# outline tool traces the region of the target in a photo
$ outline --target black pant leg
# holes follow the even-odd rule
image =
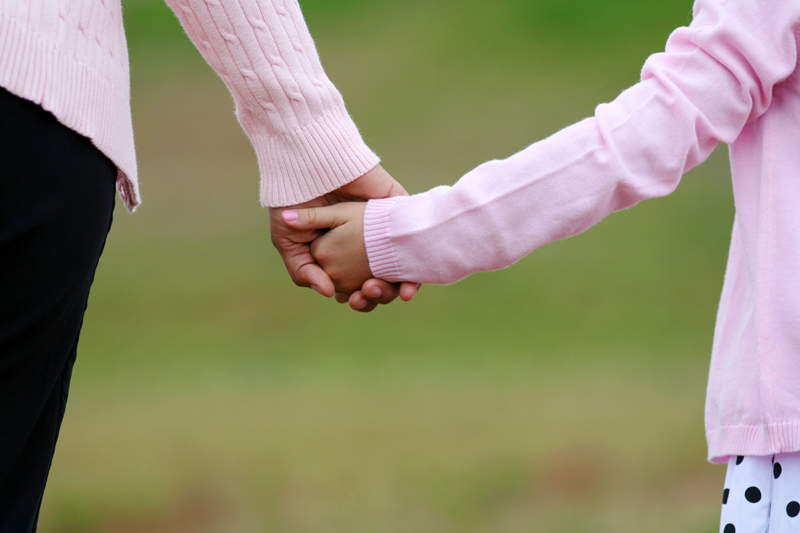
[[[35,532],[44,489],[51,463],[60,426],[64,415],[73,364],[75,360],[77,342],[77,338],[61,373],[57,378],[19,453],[13,463],[4,483],[0,487],[0,532]]]
[[[111,222],[115,193],[116,168],[90,141],[61,124],[40,107],[0,89],[0,533],[35,532],[39,508],[62,418],[80,330],[93,277]]]

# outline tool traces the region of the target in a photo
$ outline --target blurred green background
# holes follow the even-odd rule
[[[134,117],[144,203],[133,217],[119,209],[90,300],[68,409],[42,511],[40,530],[45,533],[212,532],[339,533],[716,532],[724,468],[707,464],[702,415],[706,374],[733,213],[725,147],[689,174],[675,194],[614,215],[582,235],[544,247],[505,271],[477,275],[450,287],[425,286],[411,303],[397,303],[364,316],[292,284],[269,240],[267,212],[259,206],[256,158],[234,117],[231,96],[199,56],[162,0],[125,0],[124,7],[132,64]],[[413,193],[454,180],[484,160],[505,157],[593,112],[594,107],[637,81],[643,60],[663,47],[671,30],[690,21],[691,1],[591,0],[305,0],[302,5],[327,71],[342,93],[368,144],[383,158],[385,167]]]

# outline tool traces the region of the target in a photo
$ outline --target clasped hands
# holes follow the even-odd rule
[[[379,165],[367,173],[333,192],[305,203],[287,207],[270,208],[270,221],[272,241],[280,254],[295,285],[311,288],[326,297],[334,296],[339,303],[349,302],[350,308],[363,312],[370,312],[379,304],[388,304],[399,296],[405,301],[411,300],[420,286],[414,283],[391,283],[373,278],[369,265],[363,237],[363,215],[367,200],[407,195],[406,191]]]

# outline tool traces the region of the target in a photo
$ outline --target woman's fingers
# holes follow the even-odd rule
[[[400,284],[387,282],[383,280],[373,278],[366,281],[362,286],[361,291],[364,298],[377,304],[389,304],[399,296]]]
[[[338,291],[334,293],[334,298],[337,303],[344,303],[348,302],[352,294],[348,292]]]
[[[421,286],[419,283],[407,282],[403,282],[400,287],[399,292],[400,297],[403,301],[407,302],[411,300],[415,295]]]
[[[283,219],[278,214],[277,210],[270,209],[270,218],[272,241],[281,256],[292,279],[297,286],[309,287],[327,297],[333,296],[334,290],[334,285],[331,279],[316,262],[311,254],[308,242],[315,238],[317,232],[298,232],[283,223]]]
[[[349,302],[350,307],[354,310],[360,312],[370,312],[376,308],[378,304],[364,297],[362,291],[358,290],[353,293],[350,297]]]

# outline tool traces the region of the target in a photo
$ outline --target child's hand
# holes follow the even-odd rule
[[[351,293],[360,289],[366,280],[373,278],[370,268],[363,235],[363,220],[366,202],[346,202],[324,207],[283,211],[283,217],[287,224],[296,230],[314,230],[331,228],[311,243],[311,254],[332,280],[338,293]]]

